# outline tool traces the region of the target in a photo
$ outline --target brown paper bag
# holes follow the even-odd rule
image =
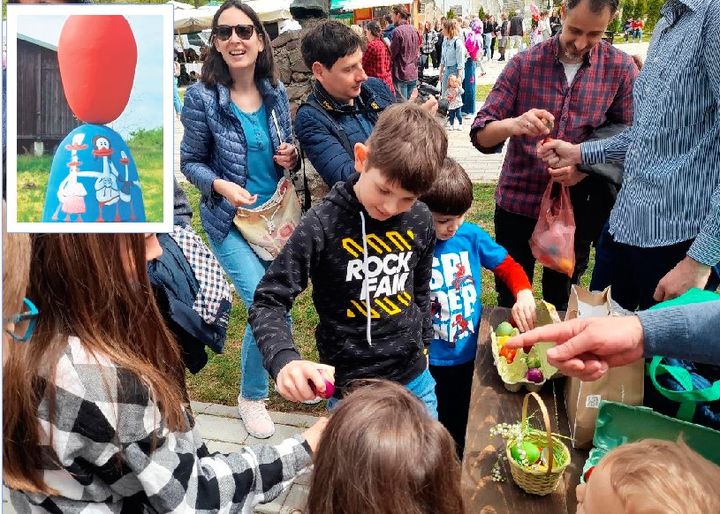
[[[574,448],[591,448],[600,401],[605,400],[618,402],[630,405],[642,405],[644,390],[644,360],[641,359],[634,363],[623,367],[611,368],[601,379],[591,382],[584,382],[576,378],[567,378],[565,392],[566,410]],[[572,288],[565,320],[581,317],[591,317],[615,315],[621,315],[618,308],[612,304],[609,287],[601,292],[591,292],[573,285]]]

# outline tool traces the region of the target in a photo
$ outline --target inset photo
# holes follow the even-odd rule
[[[11,5],[7,5],[7,176],[8,232],[167,232],[172,230],[173,212],[173,5],[77,5]]]

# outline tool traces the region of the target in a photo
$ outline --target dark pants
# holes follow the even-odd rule
[[[608,286],[612,286],[611,297],[626,309],[633,311],[637,309],[644,310],[658,303],[652,298],[658,282],[684,258],[693,240],[686,241],[669,246],[650,248],[636,247],[616,242],[608,229],[610,225],[606,223],[596,249],[596,259],[591,284],[591,290],[601,290]],[[706,289],[717,290],[719,280],[717,274],[711,273]]]
[[[490,59],[492,59],[493,58],[495,49],[496,41],[497,38],[493,37],[491,41],[490,48]]]
[[[597,240],[602,226],[612,205],[603,195],[603,202],[598,201],[598,195],[591,197],[590,192],[597,189],[596,183],[585,179],[577,185],[570,188],[570,196],[573,207],[576,226],[574,245],[576,263],[573,278],[559,272],[543,267],[542,284],[542,298],[551,303],[559,310],[566,310],[571,284],[577,284],[587,268],[592,243]],[[522,266],[532,284],[534,273],[535,259],[530,248],[529,241],[537,222],[536,219],[508,212],[496,205],[495,216],[495,225],[496,241]],[[510,291],[500,279],[496,277],[496,289],[498,293],[498,306],[511,307],[515,303],[515,299]]]
[[[430,366],[430,372],[436,383],[436,392],[438,404],[438,419],[451,434],[456,443],[459,459],[462,461],[465,444],[465,439],[470,402],[471,390],[474,368],[474,360],[465,364],[454,366]]]

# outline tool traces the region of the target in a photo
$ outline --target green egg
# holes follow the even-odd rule
[[[539,460],[541,452],[539,448],[534,444],[527,441],[523,441],[519,446],[524,450],[528,464],[533,464]],[[521,459],[519,449],[517,445],[516,445],[511,448],[511,455],[515,461],[519,463]]]
[[[498,325],[495,332],[497,337],[498,336],[510,336],[512,332],[513,328],[508,321],[504,321]]]

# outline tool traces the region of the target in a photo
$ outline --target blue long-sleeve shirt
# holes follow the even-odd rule
[[[649,357],[657,355],[669,357],[687,359],[698,362],[720,365],[720,341],[717,336],[720,319],[720,301],[714,301],[703,303],[693,304],[654,310],[644,311],[638,313],[644,332],[644,356]]]
[[[634,117],[632,126],[617,136],[608,139],[583,143],[581,147],[583,163],[591,164],[622,160],[626,163],[623,186],[609,220],[611,233],[616,241],[638,247],[666,246],[694,239],[687,255],[701,263],[712,266],[720,262],[720,68],[720,3],[714,0],[668,0],[661,10],[662,16],[655,27],[646,62],[634,85]]]

